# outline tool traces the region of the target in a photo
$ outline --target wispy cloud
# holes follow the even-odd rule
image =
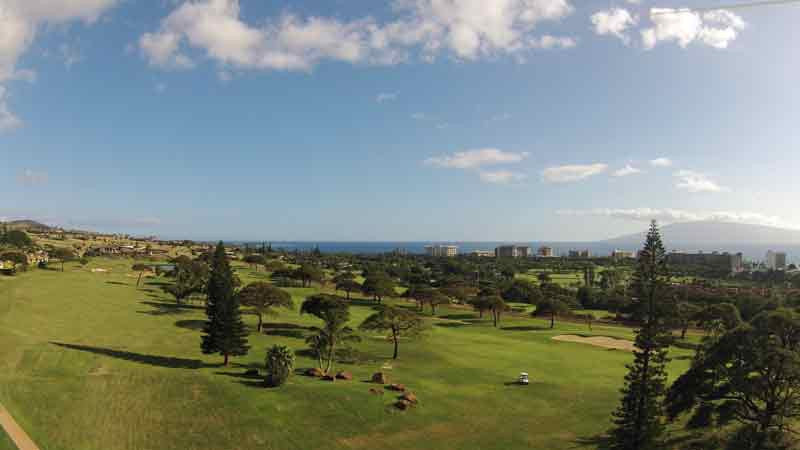
[[[566,165],[547,168],[542,171],[542,177],[544,181],[552,183],[561,183],[577,181],[605,172],[609,165],[602,163],[595,163],[584,165]]]
[[[501,170],[497,171],[482,171],[479,175],[481,181],[493,184],[508,184],[508,183],[521,181],[525,179],[526,175],[523,174],[505,170]]]
[[[9,110],[7,103],[7,98],[6,89],[0,84],[0,133],[13,130],[22,126],[23,124],[21,120]]]
[[[678,209],[636,208],[628,209],[606,208],[578,210],[558,210],[555,214],[567,216],[589,216],[608,217],[643,222],[654,220],[665,223],[704,221],[711,221],[760,225],[784,228],[800,229],[800,225],[790,223],[777,216],[773,216],[747,211],[694,211]]]
[[[664,157],[660,157],[650,161],[650,165],[653,167],[671,167],[673,164],[672,160],[668,158]]]
[[[419,112],[418,112],[411,114],[410,118],[411,117],[414,120],[421,121],[426,120],[429,118],[428,117],[425,113]]]
[[[399,94],[395,93],[381,92],[383,93],[379,93],[376,97],[376,102],[379,103],[394,101],[398,99],[398,95]]]
[[[600,11],[592,15],[590,19],[594,27],[595,33],[599,35],[613,35],[619,38],[626,44],[630,43],[630,38],[626,32],[629,28],[637,23],[636,17],[632,16],[628,10],[620,8],[614,8],[608,10]]]
[[[528,157],[530,153],[524,152],[520,153],[508,152],[494,148],[486,148],[482,149],[469,150],[441,156],[428,158],[423,162],[428,165],[445,168],[466,169],[472,169],[490,165],[517,163],[522,161]]]
[[[638,174],[642,172],[640,169],[634,167],[629,164],[613,172],[613,177],[623,177],[631,175]]]
[[[48,174],[44,172],[40,172],[34,171],[30,169],[26,169],[17,176],[17,182],[25,186],[34,186],[46,184],[48,181]]]
[[[674,177],[678,180],[677,181],[675,186],[679,189],[694,193],[707,192],[721,192],[728,191],[729,189],[718,184],[712,180],[705,174],[689,170],[682,170],[674,173]]]

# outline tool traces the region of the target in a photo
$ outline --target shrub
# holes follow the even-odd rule
[[[286,382],[294,369],[295,356],[293,352],[289,347],[282,345],[275,345],[267,351],[265,364],[266,368],[266,377],[265,382],[270,386],[280,386]]]

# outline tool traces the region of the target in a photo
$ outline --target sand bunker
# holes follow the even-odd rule
[[[602,336],[584,337],[576,335],[558,335],[551,338],[554,340],[568,342],[581,343],[610,349],[614,349],[630,351],[634,351],[634,344],[632,341]]]

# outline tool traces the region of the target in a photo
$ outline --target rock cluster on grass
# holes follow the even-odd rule
[[[320,378],[320,377],[324,376],[324,372],[321,369],[317,368],[310,368],[305,371],[305,375],[307,376]]]
[[[417,397],[413,393],[407,392],[398,398],[397,402],[395,402],[395,407],[401,410],[405,410],[417,405],[418,401]]]
[[[374,374],[373,375],[371,379],[372,382],[378,384],[384,384],[384,385],[389,383],[389,379],[387,375],[382,372],[378,372]]]
[[[402,384],[391,384],[387,386],[387,389],[392,391],[401,392],[405,391],[406,387]]]
[[[349,372],[343,371],[341,371],[336,374],[336,378],[342,380],[348,380],[348,381],[353,379],[353,375]]]

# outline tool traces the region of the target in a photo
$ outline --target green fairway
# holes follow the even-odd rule
[[[36,270],[0,280],[0,400],[41,449],[302,449],[323,448],[346,449],[399,448],[440,449],[561,449],[592,448],[591,439],[608,428],[630,353],[550,340],[555,334],[576,333],[632,338],[631,329],[595,324],[591,333],[584,324],[556,321],[556,329],[549,329],[549,321],[522,316],[504,315],[498,329],[465,307],[440,308],[424,340],[400,342],[400,360],[390,361],[392,346],[379,335],[364,334],[356,345],[359,363],[336,365],[355,374],[353,381],[328,382],[296,375],[281,389],[263,388],[260,380],[243,377],[246,368],[262,366],[267,347],[279,342],[299,351],[297,369],[317,365],[305,352],[304,328],[319,323],[312,317],[297,314],[303,298],[319,288],[291,289],[296,308],[265,319],[265,334],[250,334],[251,353],[222,368],[220,356],[200,353],[200,328],[205,317],[202,306],[180,307],[158,287],[163,280],[147,278],[137,290],[130,260],[95,259],[84,269],[67,263],[66,271]],[[392,380],[407,385],[421,399],[418,407],[402,412],[391,406],[397,396],[388,391],[382,396],[368,392],[377,385],[364,383],[375,371],[388,371]],[[369,301],[357,299],[350,311],[354,328],[373,311]],[[672,349],[671,377],[687,369],[690,351]],[[238,273],[245,283],[267,276],[237,265]],[[521,370],[530,373],[531,385],[524,387],[512,384]],[[256,317],[246,315],[248,325],[255,327]],[[0,449],[5,449],[7,437],[0,435]]]
[[[16,446],[14,444],[2,428],[0,428],[0,450],[16,450]]]

